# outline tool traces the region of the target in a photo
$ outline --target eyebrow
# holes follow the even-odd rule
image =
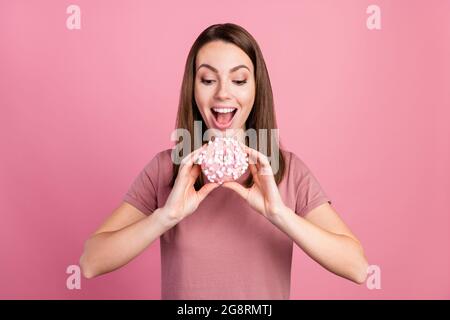
[[[202,64],[197,68],[197,72],[201,67],[205,67],[213,71],[213,72],[218,73],[218,70],[210,65],[208,64]],[[234,67],[229,70],[230,73],[235,71],[241,68],[245,68],[249,70],[250,72],[250,69],[245,65],[239,65]]]

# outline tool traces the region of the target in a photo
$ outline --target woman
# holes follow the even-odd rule
[[[172,149],[161,151],[150,161],[133,182],[122,203],[105,222],[86,242],[80,264],[85,277],[90,278],[112,271],[124,265],[138,255],[156,239],[160,237],[162,272],[162,299],[288,299],[290,292],[290,276],[293,242],[327,270],[356,283],[363,283],[366,277],[367,263],[361,244],[340,218],[312,173],[299,157],[274,143],[273,134],[276,125],[270,81],[262,54],[254,38],[240,26],[233,24],[218,24],[209,27],[199,35],[188,54],[183,81],[176,127],[190,133],[193,143],[195,122],[200,121],[202,136],[207,128],[222,132],[234,132],[253,162],[245,173],[235,181],[222,184],[208,183],[195,159],[204,146],[193,151],[179,164],[173,161]],[[269,146],[266,153],[249,147],[242,131],[267,129]],[[279,152],[277,171],[268,160]]]

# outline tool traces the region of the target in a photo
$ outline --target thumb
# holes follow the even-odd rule
[[[249,191],[250,190],[244,187],[240,184],[236,182],[230,181],[232,182],[227,182],[223,183],[223,187],[233,190],[237,193],[245,200],[247,200]]]
[[[197,192],[198,197],[200,201],[201,202],[212,190],[216,189],[219,185],[218,183],[207,183],[198,191]]]

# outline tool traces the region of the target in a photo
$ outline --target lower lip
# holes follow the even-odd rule
[[[231,125],[234,119],[235,118],[238,111],[239,110],[236,110],[234,115],[228,123],[224,124],[222,124],[218,123],[213,113],[212,116],[212,117],[215,127],[221,130],[228,129]]]

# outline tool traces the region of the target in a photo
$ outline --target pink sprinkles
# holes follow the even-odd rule
[[[242,175],[245,173],[248,167],[248,157],[236,139],[232,138],[215,137],[214,141],[209,141],[207,146],[199,155],[197,163],[201,165],[201,169],[210,182],[215,182],[221,184],[227,181],[237,180]]]

